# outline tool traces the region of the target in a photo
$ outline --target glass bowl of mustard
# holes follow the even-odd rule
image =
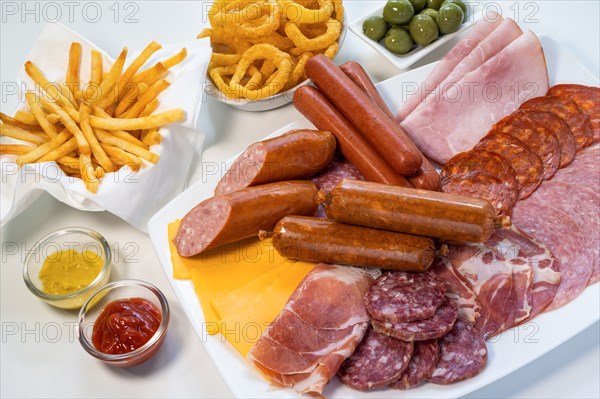
[[[77,335],[82,347],[92,356],[111,366],[122,367],[128,367],[140,364],[148,360],[158,352],[165,339],[170,317],[170,310],[168,302],[163,293],[155,286],[147,282],[139,280],[118,280],[110,283],[96,291],[81,307],[78,319]]]
[[[24,265],[23,276],[26,285],[33,294],[56,307],[66,309],[79,309],[86,300],[98,289],[106,285],[110,278],[112,262],[110,246],[103,236],[94,230],[80,227],[69,227],[54,232],[41,239],[27,255]]]

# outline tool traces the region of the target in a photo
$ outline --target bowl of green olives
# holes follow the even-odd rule
[[[399,68],[403,69],[407,68],[429,53],[450,40],[461,32],[467,29],[483,16],[482,7],[477,7],[465,0],[388,0],[385,5],[367,14],[353,22],[350,26],[350,30]]]

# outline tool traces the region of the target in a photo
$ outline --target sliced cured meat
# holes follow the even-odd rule
[[[248,358],[261,372],[264,376],[274,383],[291,388],[300,393],[321,394],[324,387],[335,375],[343,361],[351,355],[361,341],[368,327],[370,318],[364,306],[364,296],[377,275],[370,271],[353,267],[319,264],[307,275],[294,292],[281,313],[270,325],[249,353]]]
[[[511,198],[511,207],[516,201],[519,194],[519,188],[514,169],[511,166],[503,157],[495,153],[480,149],[475,149],[458,154],[448,161],[440,173],[442,187],[452,179],[459,179],[470,176],[474,174],[482,174],[494,177],[503,183],[509,190]]]
[[[505,215],[510,216],[512,209],[512,203],[511,192],[506,185],[496,178],[485,174],[478,173],[470,176],[462,178],[450,179],[448,183],[442,186],[442,192],[453,193],[469,197],[485,199],[491,203],[498,215]]]
[[[354,389],[365,391],[385,386],[399,378],[408,366],[413,352],[413,343],[401,341],[379,333],[372,329],[369,329],[363,340],[352,355],[342,365],[339,371],[338,376],[343,383]]]
[[[581,151],[592,143],[593,137],[592,127],[586,114],[581,111],[577,104],[567,97],[551,96],[537,97],[527,101],[521,105],[520,109],[527,110],[534,110],[554,113],[565,121],[569,127],[575,139],[577,152]]]
[[[487,350],[486,345],[476,328],[469,323],[458,319],[452,331],[445,336],[439,341],[440,349],[440,360],[428,381],[438,384],[449,384],[461,381],[472,377],[478,374],[486,366],[487,360]]]
[[[552,95],[569,98],[574,101],[583,112],[588,116],[593,132],[593,138],[592,143],[596,143],[600,142],[600,88],[573,84],[560,84],[550,88],[548,95]]]
[[[436,366],[439,359],[439,346],[437,340],[429,340],[427,341],[418,341],[414,342],[413,354],[407,368],[399,379],[391,383],[389,387],[396,389],[409,389],[420,384],[429,378],[432,374]]]
[[[443,280],[447,288],[446,296],[456,303],[458,310],[458,318],[462,319],[471,323],[475,323],[480,314],[481,306],[474,291],[468,285],[452,266],[451,262],[446,258],[438,257],[429,269],[438,279]]]
[[[484,244],[451,245],[447,257],[456,271],[467,283],[476,294],[481,306],[480,316],[477,320],[476,325],[482,336],[486,339],[506,329],[511,320],[509,320],[515,300],[513,288],[512,265],[508,262],[495,250]]]
[[[455,68],[468,55],[493,31],[502,24],[503,18],[494,12],[490,12],[483,18],[469,31],[465,37],[454,46],[436,65],[416,92],[409,97],[404,105],[398,113],[397,118],[400,121],[404,120],[420,103],[424,101],[429,94],[435,90],[438,86]],[[462,75],[457,78],[461,79]]]
[[[560,165],[561,153],[561,145],[554,133],[545,126],[544,120],[549,114],[536,111],[518,111],[500,120],[492,129],[492,132],[500,131],[509,134],[518,139],[530,150],[538,155],[542,160],[544,167],[543,178],[547,180],[552,177]]]
[[[368,313],[375,319],[386,322],[399,323],[430,318],[435,314],[437,308],[442,304],[446,290],[444,284],[429,273],[386,272],[375,281],[365,297],[365,303]]]
[[[485,150],[502,156],[514,170],[519,190],[518,199],[523,199],[527,197],[538,187],[542,180],[543,176],[543,164],[541,158],[536,154],[531,151],[519,140],[508,134],[500,132],[495,132],[485,136],[475,148]]]
[[[593,190],[600,195],[600,147],[592,149],[589,149],[579,154],[571,165],[567,168],[560,169],[553,178],[552,181],[562,181],[574,184],[580,187],[585,187]]]
[[[457,306],[453,300],[446,298],[442,304],[436,311],[432,317],[427,319],[403,323],[393,323],[380,321],[374,319],[371,323],[373,328],[377,331],[403,341],[421,341],[439,338],[443,336],[451,330],[457,318],[458,312]]]
[[[546,310],[551,310],[561,307],[575,298],[585,289],[592,272],[592,260],[587,258],[587,251],[583,250],[587,241],[581,229],[569,215],[561,210],[554,208],[549,204],[545,204],[530,198],[518,202],[514,209],[513,218],[513,223],[527,234],[545,243],[560,262],[561,281],[557,289],[553,300]]]
[[[353,164],[346,160],[341,159],[337,159],[332,161],[317,175],[313,178],[311,180],[319,190],[323,190],[327,193],[329,193],[337,183],[344,179],[361,180],[365,180],[361,173],[356,168]],[[323,205],[319,205],[315,214],[315,216],[325,218],[327,218]]]
[[[476,69],[466,75],[439,98],[434,100],[429,98],[400,123],[413,141],[426,156],[440,164],[445,164],[454,155],[472,149],[496,121],[514,111],[527,99],[545,94],[548,87],[548,79],[545,60],[539,40],[532,32],[526,32]]]

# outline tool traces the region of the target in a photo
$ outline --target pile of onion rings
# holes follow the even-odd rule
[[[213,52],[208,71],[210,77],[215,85],[227,98],[257,100],[266,98],[290,89],[305,80],[304,66],[311,56],[321,53],[333,59],[339,49],[339,40],[342,30],[344,9],[341,0],[215,0],[207,14],[212,28],[204,29],[197,38],[210,37]]]

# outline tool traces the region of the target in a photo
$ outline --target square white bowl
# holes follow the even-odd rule
[[[401,69],[405,69],[409,67],[431,52],[461,33],[467,30],[483,17],[483,9],[477,4],[473,5],[466,2],[468,9],[466,20],[458,31],[453,33],[440,36],[435,41],[424,47],[419,45],[406,54],[402,55],[395,54],[386,49],[384,45],[371,39],[364,34],[362,29],[363,23],[366,19],[375,16],[382,16],[384,6],[382,6],[362,16],[350,24],[349,29],[356,35],[379,53],[395,66]]]

